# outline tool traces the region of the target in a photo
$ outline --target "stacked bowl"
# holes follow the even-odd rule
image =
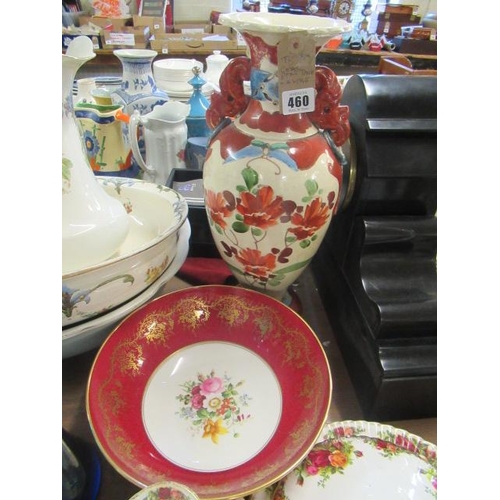
[[[175,190],[141,180],[109,177],[103,177],[97,179],[108,195],[117,200],[126,208],[130,224],[127,236],[115,254],[101,262],[70,272],[62,274],[62,325],[63,359],[97,347],[117,323],[125,316],[151,298],[178,270],[187,256],[190,229],[187,217],[188,207],[186,200]]]
[[[203,63],[195,59],[179,58],[170,58],[168,59],[160,59],[153,62],[153,74],[157,86],[168,94],[170,98],[180,100],[189,100],[193,92],[193,86],[187,82],[194,77],[193,68],[198,67],[203,73]],[[202,91],[207,98],[213,91],[213,87],[207,83],[203,86]]]

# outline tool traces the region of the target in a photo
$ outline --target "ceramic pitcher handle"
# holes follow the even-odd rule
[[[133,155],[139,166],[144,172],[152,176],[155,176],[157,172],[153,167],[147,165],[142,157],[138,143],[138,128],[140,124],[144,124],[146,121],[142,118],[137,110],[130,116],[129,125],[129,141],[131,145]]]

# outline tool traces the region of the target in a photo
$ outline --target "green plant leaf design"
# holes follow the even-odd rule
[[[270,150],[274,150],[281,149],[288,150],[289,148],[289,146],[285,143],[276,143],[270,146]]]
[[[230,269],[230,270],[236,274],[244,275],[245,274],[244,271],[243,271],[227,262],[226,264]]]
[[[257,185],[259,178],[259,176],[257,172],[253,169],[249,167],[246,167],[242,172],[242,176],[245,182],[246,188],[247,186],[248,191],[251,191],[253,187]]]
[[[301,262],[295,263],[287,267],[281,269],[276,272],[277,276],[293,272],[302,268],[308,265],[311,259],[307,259],[307,260]]]
[[[279,286],[281,282],[281,281],[284,277],[283,275],[280,279],[274,278],[269,280],[268,283],[269,286]]]
[[[71,178],[71,173],[72,163],[70,159],[62,157],[62,179],[67,181],[69,182]]]
[[[309,179],[305,182],[305,186],[309,196],[313,196],[318,190],[318,184],[315,180]]]
[[[235,221],[232,225],[232,228],[235,232],[240,233],[245,233],[249,230],[249,226],[248,226],[243,222],[239,221]]]
[[[196,414],[200,419],[209,418],[210,418],[210,416],[209,412],[205,409],[199,409]]]

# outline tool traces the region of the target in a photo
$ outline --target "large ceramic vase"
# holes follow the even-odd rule
[[[84,146],[81,130],[75,116],[73,105],[72,90],[73,83],[77,70],[86,62],[95,56],[92,43],[88,37],[82,36],[73,40],[68,47],[66,54],[62,54],[62,265],[63,275],[81,270],[104,261],[116,252],[127,236],[129,227],[129,218],[124,206],[117,200],[108,195],[97,181],[88,159]]]
[[[114,92],[115,100],[124,105],[124,112],[130,116],[136,110],[141,115],[149,113],[156,105],[160,105],[169,100],[168,94],[157,87],[152,68],[153,61],[158,54],[156,51],[147,49],[117,49],[112,52],[120,61],[122,65],[122,79],[121,88]]]
[[[329,18],[283,14],[241,12],[221,15],[220,22],[239,31],[247,43],[250,57],[238,57],[231,60],[220,77],[220,92],[213,93],[206,120],[213,130],[205,160],[203,176],[205,203],[212,235],[219,252],[241,285],[254,288],[287,303],[287,289],[302,273],[318,250],[332,218],[339,209],[345,186],[343,171],[348,165],[340,147],[349,139],[348,107],[339,105],[342,89],[332,69],[314,64],[316,54],[331,38],[351,29],[347,23]],[[285,86],[279,79],[300,87],[301,81],[301,62],[308,60],[311,65],[312,88],[296,89],[295,94],[280,93]],[[250,80],[251,96],[244,92],[244,81]]]

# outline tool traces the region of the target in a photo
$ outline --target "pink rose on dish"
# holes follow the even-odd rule
[[[306,470],[308,474],[308,475],[313,476],[319,473],[319,468],[314,465],[311,464],[306,466]]]
[[[328,450],[321,449],[317,450],[314,450],[309,453],[308,458],[311,463],[311,465],[315,467],[320,468],[330,465],[329,459],[330,451]]]
[[[204,380],[200,385],[200,393],[205,396],[213,394],[222,392],[223,388],[223,382],[221,378],[217,377],[212,377]]]
[[[202,408],[203,406],[204,401],[206,398],[202,394],[198,393],[193,395],[191,399],[191,405],[193,409],[198,410]]]

